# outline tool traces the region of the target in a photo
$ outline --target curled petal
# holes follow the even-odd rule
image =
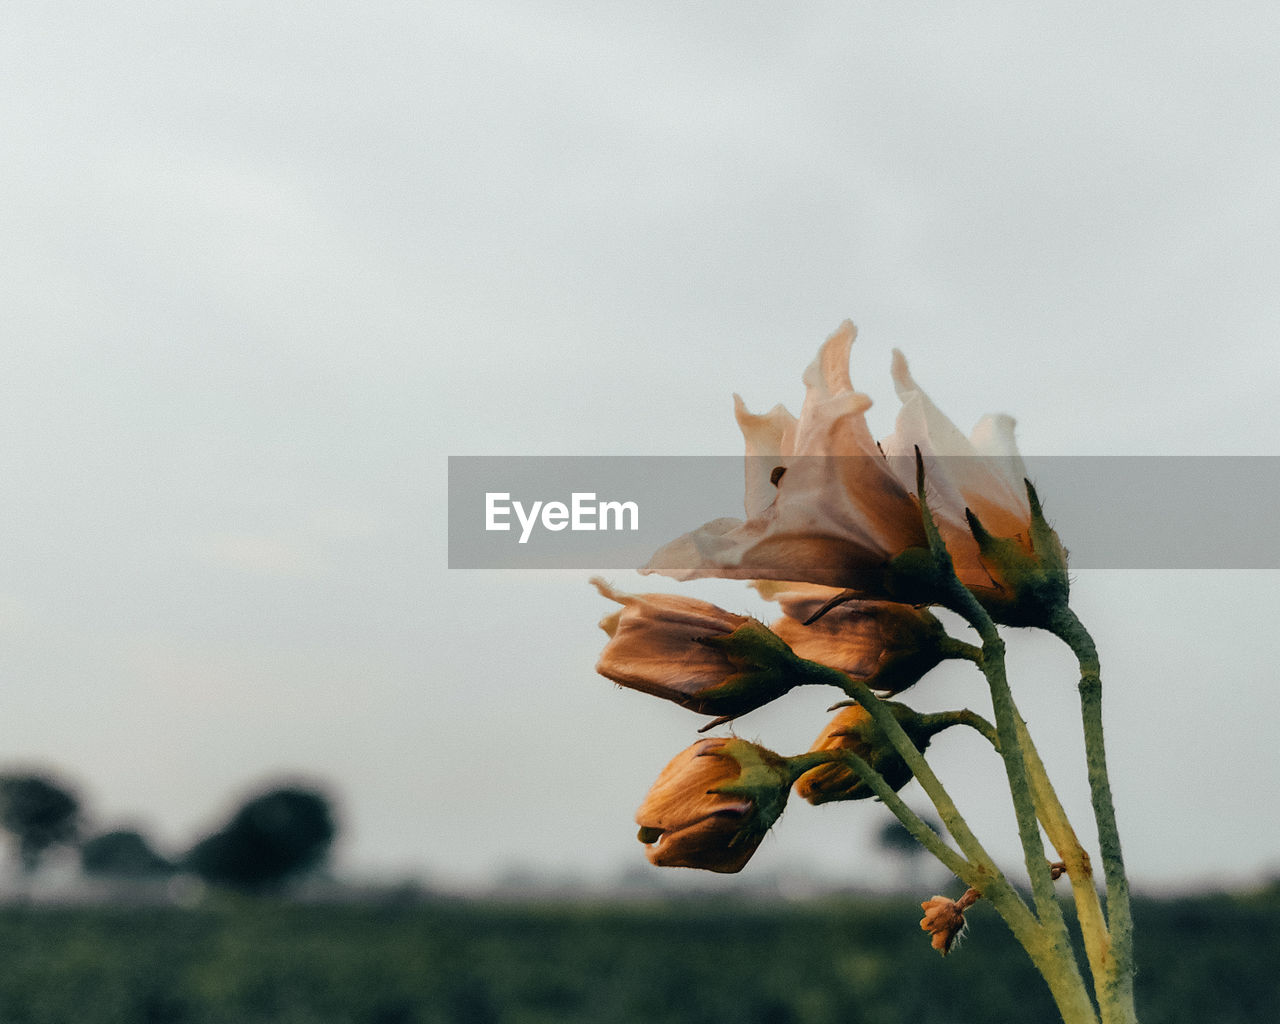
[[[789,645],[796,656],[836,668],[863,681],[880,693],[897,694],[915,683],[943,660],[946,632],[940,621],[927,610],[902,603],[848,598],[848,592],[806,583],[756,580],[752,584],[764,599],[776,601],[786,616],[772,623],[771,630]]]
[[[743,810],[743,801],[727,798],[714,790],[737,779],[738,771],[736,763],[715,753],[723,740],[710,739],[700,741],[673,758],[653,785],[637,813],[637,822],[644,827],[664,832],[679,831],[700,820],[723,810]]]
[[[772,503],[776,494],[775,475],[778,468],[786,466],[786,458],[793,449],[796,419],[783,405],[777,405],[766,414],[752,414],[746,408],[740,396],[735,394],[735,414],[745,442],[746,460],[745,510],[748,517],[759,514]]]
[[[947,634],[939,620],[926,610],[894,602],[853,600],[838,605],[809,625],[788,616],[774,623],[772,629],[800,657],[839,669],[865,682],[874,689],[883,693],[897,694],[914,684],[943,660],[942,642]]]
[[[847,319],[827,340],[803,375],[806,393],[795,435],[795,454],[822,456],[872,456],[881,454],[865,421],[865,412],[873,405],[868,395],[853,390],[849,369],[850,351],[857,331]]]
[[[887,455],[909,456],[917,446],[934,457],[928,476],[941,498],[939,511],[955,523],[962,523],[964,507],[972,509],[992,531],[1003,537],[1026,531],[1030,510],[1023,483],[1026,472],[1013,440],[1014,419],[1007,416],[985,416],[969,439],[938,408],[912,378],[904,356],[895,349],[892,370],[895,386],[902,405],[894,433],[882,443]]]
[[[707,636],[727,636],[750,619],[724,611],[707,602],[676,595],[631,595],[618,592],[596,577],[592,582],[603,595],[622,604],[622,609],[602,618],[600,625],[611,636],[597,665],[597,671],[620,684],[661,696],[692,695],[717,684],[737,670],[722,653],[697,640]]]
[[[735,873],[741,870],[755,853],[765,833],[752,831],[743,827],[750,820],[751,804],[743,802],[725,805],[707,816],[676,829],[662,831],[647,845],[646,856],[655,866],[697,868],[722,873]]]

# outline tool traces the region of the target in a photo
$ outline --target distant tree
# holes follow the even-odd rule
[[[0,825],[14,837],[23,871],[28,874],[33,873],[48,850],[54,845],[72,843],[78,835],[80,804],[74,795],[47,777],[35,775],[12,774],[0,776]]]
[[[83,869],[87,875],[122,878],[144,878],[165,876],[175,869],[167,859],[158,854],[139,832],[131,830],[115,830],[92,837],[83,843],[80,850]]]
[[[310,789],[289,787],[271,790],[248,801],[223,828],[197,843],[184,859],[184,866],[209,882],[230,886],[253,892],[271,891],[314,869],[324,861],[337,831],[329,800],[320,792]]]

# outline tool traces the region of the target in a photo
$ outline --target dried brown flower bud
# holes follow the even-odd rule
[[[700,868],[723,873],[740,872],[757,849],[764,836],[784,809],[791,780],[784,761],[766,748],[738,739],[714,738],[701,741],[681,752],[666,766],[636,814],[640,840],[646,844],[648,860],[659,866]]]
[[[777,636],[761,623],[746,616],[731,613],[705,601],[671,594],[624,594],[597,578],[591,581],[603,595],[623,605],[599,623],[610,637],[596,667],[599,673],[624,686],[669,700],[698,713],[732,718],[755,709],[779,697],[801,681],[800,662]]]
[[[830,720],[811,747],[811,751],[846,750],[858,756],[881,775],[894,791],[901,789],[913,778],[911,770],[866,710],[858,704],[843,708]],[[874,796],[873,790],[849,767],[835,763],[821,765],[805,773],[796,784],[797,794],[814,805],[837,800],[865,799]],[[943,726],[936,723],[925,725],[921,717],[906,705],[895,702],[885,702],[918,748],[924,751],[931,735]]]
[[[770,627],[790,646],[797,656],[842,670],[882,693],[896,694],[912,686],[944,659],[943,642],[948,638],[942,623],[927,610],[895,602],[851,600],[838,604],[811,620],[838,592],[830,588],[801,584],[760,584],[756,586],[764,596],[776,596],[786,615]]]
[[[980,897],[980,893],[975,889],[970,888],[958,901],[938,895],[920,904],[926,914],[920,923],[920,927],[931,934],[931,945],[944,956],[948,954],[965,931],[966,924],[963,912]]]

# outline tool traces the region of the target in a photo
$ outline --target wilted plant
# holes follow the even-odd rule
[[[1093,641],[1070,608],[1066,551],[1045,517],[1017,450],[1010,416],[989,416],[967,438],[927,399],[896,352],[892,372],[902,406],[893,435],[876,443],[864,419],[871,400],[853,389],[848,368],[855,328],[847,322],[826,342],[803,376],[807,394],[798,420],[782,406],[755,416],[737,399],[737,418],[746,442],[746,520],[718,519],[665,545],[641,571],[681,579],[716,577],[749,580],[784,613],[772,627],[688,597],[657,594],[623,595],[597,579],[601,593],[623,606],[600,623],[610,636],[597,670],[617,682],[715,718],[704,730],[764,706],[800,685],[832,685],[848,697],[808,752],[788,757],[736,738],[702,739],[669,763],[638,812],[639,835],[653,864],[741,871],[783,810],[791,787],[811,803],[877,797],[916,839],[967,887],[957,900],[938,895],[922,903],[922,927],[945,956],[963,931],[966,911],[981,898],[998,912],[1043,975],[1065,1022],[1135,1023],[1132,919],[1103,746],[1099,664]],[[1009,689],[999,624],[1043,628],[1064,640],[1078,658],[1087,769],[1106,889],[1105,912],[1094,884],[1092,863],[1064,812]],[[932,736],[953,725],[970,725],[1003,759],[1030,885],[1030,905],[981,844],[922,754]],[[900,695],[945,659],[965,659],[980,667],[990,687],[994,724],[968,709],[924,715],[885,697]],[[1068,926],[1052,884],[1068,876],[1092,982],[1092,997],[1073,953]],[[956,846],[951,846],[897,796],[912,778],[919,780]],[[929,606],[956,612],[977,633],[978,645],[949,636]],[[1041,827],[1057,853],[1046,856]]]

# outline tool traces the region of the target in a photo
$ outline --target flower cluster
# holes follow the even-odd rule
[[[836,685],[847,698],[807,752],[790,758],[737,738],[703,739],[675,757],[663,771],[638,812],[639,835],[653,864],[732,872],[742,870],[784,809],[791,788],[812,804],[877,797],[887,802],[919,772],[920,754],[939,730],[976,719],[970,711],[921,714],[889,698],[909,689],[947,657],[977,658],[976,649],[951,638],[928,606],[975,602],[997,622],[1040,625],[1066,600],[1066,552],[1045,521],[1013,440],[1013,419],[988,415],[967,438],[936,408],[895,351],[892,374],[901,406],[893,434],[876,442],[865,421],[870,399],[852,387],[848,361],[856,331],[847,321],[828,339],[804,374],[805,396],[798,418],[781,406],[753,415],[736,399],[737,420],[745,441],[745,518],[715,520],[663,546],[641,570],[682,580],[717,577],[748,581],[781,612],[771,625],[683,595],[621,593],[600,579],[592,580],[602,595],[620,605],[600,622],[609,638],[596,669],[621,685],[660,697],[723,724],[807,684]],[[963,907],[935,905],[925,920],[937,947],[948,951],[963,924]]]
[[[915,383],[901,354],[894,352],[893,376],[901,406],[893,434],[876,442],[864,418],[872,400],[852,387],[848,360],[856,329],[846,321],[826,342],[803,376],[807,392],[798,419],[780,405],[764,415],[752,415],[737,398],[737,418],[747,445],[745,520],[716,519],[662,547],[641,571],[686,580],[703,577],[802,582],[831,587],[857,598],[931,603],[939,598],[920,588],[917,554],[930,548],[918,487],[920,464],[929,482],[929,507],[958,579],[998,620],[1014,625],[1031,624],[1066,597],[1065,551],[1041,515],[1014,440],[1014,419],[1003,415],[984,417],[966,438]]]

